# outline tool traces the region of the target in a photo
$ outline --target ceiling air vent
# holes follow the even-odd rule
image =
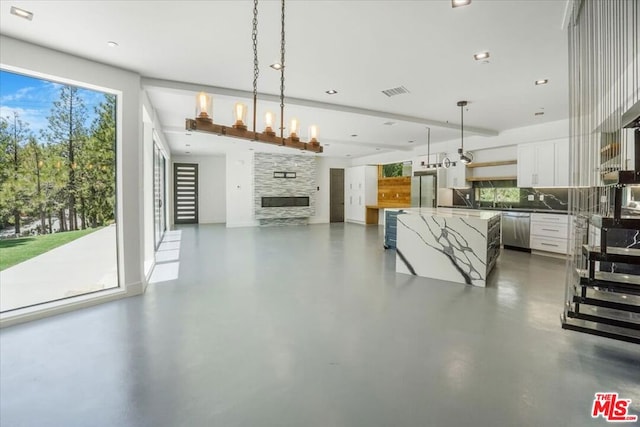
[[[407,90],[404,86],[400,86],[398,87],[385,90],[382,90],[382,93],[389,97],[409,93],[408,88]]]

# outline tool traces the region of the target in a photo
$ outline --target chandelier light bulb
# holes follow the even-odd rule
[[[211,96],[203,92],[202,92],[197,95],[196,112],[196,118],[211,120],[212,118],[212,100]]]
[[[246,117],[247,110],[247,106],[241,102],[237,102],[234,106],[233,110],[234,114],[235,124],[232,126],[235,128],[242,129],[246,129],[245,121]]]
[[[298,136],[299,128],[299,123],[298,119],[294,118],[292,118],[290,124],[290,138],[294,139],[299,137]]]
[[[318,141],[318,128],[316,125],[312,125],[309,129],[309,139],[311,143],[317,143]]]

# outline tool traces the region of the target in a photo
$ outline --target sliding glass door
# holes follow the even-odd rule
[[[166,160],[162,152],[154,141],[154,166],[153,170],[154,176],[154,236],[155,248],[157,251],[166,230]]]

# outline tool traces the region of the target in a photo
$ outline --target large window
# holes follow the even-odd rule
[[[394,177],[411,176],[412,172],[412,162],[408,161],[409,162],[403,162],[386,164],[382,165],[382,177]]]
[[[0,216],[0,308],[2,312],[106,289],[118,286],[116,231],[116,95],[110,94],[0,70]]]
[[[477,195],[477,200],[481,202],[496,203],[509,203],[514,204],[520,202],[520,188],[514,188],[510,187],[508,188],[479,188]]]

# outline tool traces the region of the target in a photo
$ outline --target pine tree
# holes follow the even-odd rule
[[[3,173],[1,173],[2,185],[0,189],[0,213],[5,215],[9,213],[13,218],[14,231],[16,235],[20,235],[21,229],[21,216],[28,200],[28,189],[25,183],[23,168],[23,158],[24,144],[30,133],[28,124],[19,119],[18,113],[14,112],[13,117],[3,118],[0,127],[0,137],[1,143],[5,146],[4,155],[2,159]]]
[[[95,110],[97,116],[92,125],[90,138],[85,142],[80,159],[82,167],[80,171],[82,195],[83,214],[92,227],[103,225],[115,218],[115,146],[116,126],[115,122],[116,96],[105,94],[104,101],[99,104]]]
[[[40,233],[44,235],[47,231],[45,215],[45,201],[44,196],[45,192],[43,190],[45,182],[44,171],[45,173],[45,161],[42,148],[32,134],[29,138],[25,147],[24,166],[24,172],[26,180],[30,183],[30,208],[32,212],[35,212],[40,220]]]
[[[83,143],[87,137],[84,125],[87,115],[86,109],[83,99],[80,95],[80,89],[73,86],[61,86],[58,100],[54,102],[48,119],[49,127],[43,134],[47,141],[58,148],[59,154],[64,160],[67,173],[67,183],[65,191],[68,202],[68,212],[69,230],[78,230],[77,201],[79,194],[79,189],[76,180],[77,156],[82,148]],[[61,229],[63,229],[64,209],[60,209],[60,215]]]

